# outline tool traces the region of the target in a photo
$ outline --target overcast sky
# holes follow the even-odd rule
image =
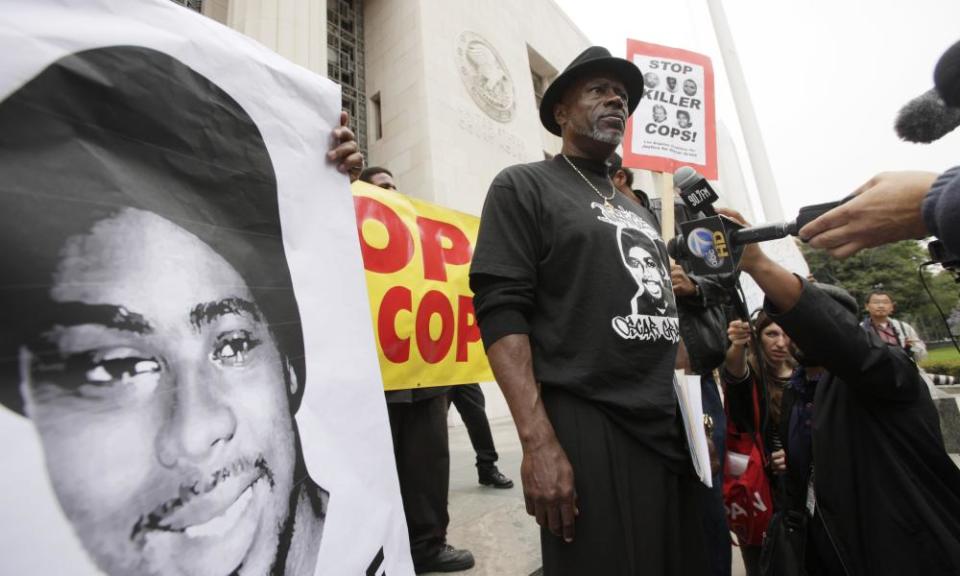
[[[792,218],[803,205],[839,199],[879,171],[909,169],[940,171],[960,163],[960,129],[933,144],[919,145],[899,141],[892,128],[896,113],[908,100],[932,87],[932,69],[943,51],[960,38],[960,0],[805,0],[767,0],[763,1],[727,0],[724,5],[787,218]],[[711,57],[717,77],[717,115],[733,132],[749,186],[754,186],[722,62],[704,0],[554,0],[594,43],[605,46],[616,56],[625,56],[626,37],[705,53]]]

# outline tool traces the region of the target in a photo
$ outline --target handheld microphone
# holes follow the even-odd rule
[[[960,125],[960,108],[949,107],[942,98],[937,89],[932,89],[915,98],[902,107],[895,121],[895,130],[899,137],[906,141],[917,143],[929,143],[939,139]],[[960,82],[957,82],[956,90],[960,93]]]
[[[767,224],[738,229],[731,233],[730,243],[735,246],[742,246],[747,244],[779,239],[788,236],[798,236],[799,230],[823,214],[853,198],[849,197],[842,200],[806,206],[800,209],[797,218],[791,221]]]
[[[689,166],[682,166],[674,172],[674,186],[679,188],[681,200],[695,213],[701,212],[708,216],[715,216],[716,212],[712,206],[719,198],[706,179]]]
[[[695,274],[702,275],[728,274],[734,272],[745,245],[783,238],[789,235],[796,236],[801,228],[821,215],[849,200],[850,196],[843,200],[802,207],[796,219],[786,222],[773,223],[751,227],[743,227],[727,217],[719,215],[681,223],[681,234],[667,243],[668,254],[676,260],[687,260]]]

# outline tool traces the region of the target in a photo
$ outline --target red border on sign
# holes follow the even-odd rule
[[[680,166],[690,166],[710,181],[718,178],[714,77],[712,62],[708,56],[690,51],[628,39],[627,44],[627,59],[633,63],[636,54],[647,56],[660,57],[703,66],[704,72],[704,104],[705,108],[706,164],[702,165],[656,156],[634,154],[632,150],[632,120],[628,120],[623,145],[623,163],[626,167],[673,173]]]

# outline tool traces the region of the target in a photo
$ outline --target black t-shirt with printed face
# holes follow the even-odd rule
[[[524,310],[529,326],[535,377],[545,387],[556,387],[597,403],[648,445],[673,459],[687,460],[677,418],[677,404],[672,381],[676,351],[680,336],[666,250],[651,212],[618,192],[607,204],[560,155],[551,160],[506,168],[492,182],[483,210],[477,246],[472,261],[471,276],[483,275],[509,279],[516,284],[510,294],[528,294],[531,305]],[[612,189],[602,162],[570,158],[584,176],[608,198]],[[496,314],[499,294],[483,294],[477,289],[478,314],[482,328],[485,312]]]

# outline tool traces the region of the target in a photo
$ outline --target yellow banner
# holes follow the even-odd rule
[[[478,218],[358,181],[352,187],[378,353],[385,389],[390,390],[469,383],[494,380],[481,342],[468,281],[469,269],[479,225]]]

